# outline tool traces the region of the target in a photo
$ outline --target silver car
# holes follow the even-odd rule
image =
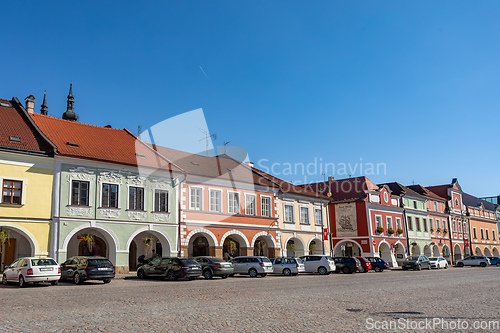
[[[61,275],[60,267],[54,259],[45,257],[41,258],[31,257],[18,258],[11,266],[6,266],[3,272],[2,278],[2,282],[4,285],[10,282],[19,283],[19,287],[24,287],[29,283],[49,282],[53,285],[57,285]]]
[[[330,256],[320,255],[307,255],[299,257],[304,263],[306,273],[318,273],[321,275],[326,275],[334,272],[336,268],[334,260]]]
[[[233,265],[234,269],[234,274],[247,274],[251,277],[257,277],[257,275],[264,277],[269,273],[273,273],[273,265],[267,257],[259,256],[241,256],[235,258],[230,261]]]
[[[295,276],[300,272],[305,272],[304,264],[299,258],[287,257],[283,257],[279,258],[274,258],[270,260],[273,265],[273,274],[282,274],[286,276],[290,276],[291,275]]]
[[[457,267],[472,266],[478,266],[485,267],[490,266],[490,261],[487,257],[483,256],[471,256],[464,259],[458,260],[456,264]]]

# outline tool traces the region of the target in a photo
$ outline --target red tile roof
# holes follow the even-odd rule
[[[420,185],[412,185],[410,186],[406,186],[409,188],[420,194],[437,200],[444,201],[445,201],[445,199],[431,191],[427,188]]]
[[[449,196],[448,192],[448,188],[452,187],[450,186],[452,185],[439,185],[437,186],[427,186],[426,188],[432,192],[436,194],[440,197],[444,199],[448,200],[448,196]]]
[[[156,169],[169,170],[175,172],[182,172],[182,170],[163,156],[155,152],[146,144],[137,138],[126,129],[117,129],[95,126],[39,114],[31,114],[32,118],[41,131],[57,146],[57,155],[87,159],[121,164],[135,166],[147,167]]]
[[[329,192],[331,194],[330,198],[335,202],[350,202],[363,200],[366,196],[366,191],[375,190],[380,189],[377,185],[364,176],[358,177],[337,180],[301,185],[303,187],[309,190],[320,193],[322,191],[326,198]]]
[[[29,117],[27,113],[17,99],[10,100],[0,99],[0,147],[7,150],[33,152],[34,153],[53,154],[54,147],[38,130]],[[19,141],[16,140],[18,137]]]
[[[321,197],[321,194],[313,191],[303,186],[297,185],[293,185],[293,184],[278,178],[262,171],[253,167],[251,168],[256,171],[280,186],[282,191],[286,193],[290,193],[319,198]],[[325,199],[329,199],[325,196],[324,197]]]

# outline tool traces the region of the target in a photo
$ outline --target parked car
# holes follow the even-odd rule
[[[273,266],[273,273],[278,274],[282,274],[286,276],[291,276],[289,275],[296,276],[300,272],[305,272],[304,263],[299,258],[287,257],[283,257],[279,258],[274,258],[270,260]]]
[[[457,261],[456,265],[457,267],[472,266],[477,266],[486,267],[490,265],[490,262],[488,258],[484,256],[470,256],[468,257]]]
[[[257,275],[264,277],[269,273],[273,273],[273,266],[271,262],[267,257],[259,256],[239,256],[241,257],[236,257],[230,260],[234,268],[234,272],[231,276],[235,274],[247,274],[251,277],[257,277]]]
[[[372,268],[375,272],[382,272],[387,269],[390,269],[390,266],[388,262],[378,257],[365,257],[366,260],[370,261]]]
[[[367,259],[363,257],[355,257],[360,261],[361,265],[359,272],[365,273],[372,269],[372,265],[370,261]]]
[[[429,260],[432,268],[440,269],[441,268],[447,269],[448,267],[448,263],[445,258],[441,257],[430,257]]]
[[[98,256],[75,256],[70,258],[61,264],[61,280],[71,280],[76,284],[80,284],[87,280],[100,280],[108,284],[115,276],[115,269],[113,264],[106,258]]]
[[[224,261],[224,260],[216,257],[202,256],[200,257],[195,257],[193,260],[200,264],[202,269],[202,274],[205,279],[210,279],[214,276],[219,276],[223,279],[227,278],[229,275],[234,273],[234,269],[232,263]]]
[[[299,257],[304,263],[305,268],[305,272],[310,273],[318,273],[321,275],[326,275],[334,272],[336,268],[334,260],[330,256],[320,255],[307,255]]]
[[[500,267],[500,257],[488,257],[489,260],[491,265],[495,265]]]
[[[412,256],[405,259],[402,264],[402,269],[404,270],[411,269],[416,270],[420,270],[423,268],[430,270],[431,269],[431,265],[429,259],[425,256]]]
[[[57,285],[61,275],[61,271],[60,267],[54,259],[50,258],[23,257],[16,260],[10,265],[5,267],[2,276],[2,283],[5,285],[10,282],[18,283],[21,288],[26,286],[29,283],[49,282],[53,285]]]
[[[185,278],[192,280],[202,275],[202,268],[200,264],[195,261],[186,258],[170,257],[156,257],[148,263],[138,268],[137,273],[138,278],[143,279],[147,277],[160,277],[169,280],[175,280],[179,278]]]
[[[340,272],[341,271],[345,274],[351,274],[359,271],[361,267],[361,263],[360,262],[357,258],[351,257],[334,257],[333,259],[335,262],[336,268],[336,272]]]

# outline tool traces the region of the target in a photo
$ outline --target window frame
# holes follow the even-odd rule
[[[301,225],[310,225],[310,219],[309,206],[303,205],[302,204],[299,208],[300,222]],[[303,215],[302,213],[304,209],[306,213],[305,215],[306,219],[303,219]]]
[[[153,200],[153,212],[158,213],[170,213],[170,196],[171,194],[169,190],[158,188],[154,188],[152,192]],[[166,211],[160,210],[158,210],[156,196],[157,192],[165,192],[166,194],[166,203],[165,201],[166,207]]]
[[[240,192],[234,191],[227,191],[227,197],[228,209],[228,213],[233,214],[241,214],[241,196]],[[232,204],[231,195],[235,195],[235,198],[237,198],[237,205]],[[233,208],[237,208],[237,211],[232,211],[231,209]]]
[[[91,207],[90,205],[91,201],[91,186],[92,182],[88,180],[75,179],[71,179],[71,183],[69,197],[69,202],[70,206]],[[87,189],[88,193],[86,205],[82,205],[78,203],[77,204],[73,203],[73,197],[74,185],[76,182],[81,183],[85,183],[89,184]],[[79,194],[78,201],[79,203],[80,201],[80,196]],[[80,189],[81,191],[81,186]]]
[[[283,206],[283,219],[284,223],[295,223],[294,214],[294,207],[293,203],[284,203]],[[287,220],[287,209],[285,208],[290,208],[291,215],[291,219],[289,220]]]
[[[25,204],[24,200],[25,196],[25,189],[26,181],[25,179],[21,179],[9,177],[4,177],[6,178],[0,178],[2,186],[2,199],[0,203],[0,204],[4,205],[13,206],[21,206]],[[12,195],[10,196],[11,200],[11,202],[4,202],[4,195],[3,193],[5,189],[5,183],[6,181],[15,183],[17,182],[21,183],[19,201],[21,202],[17,203],[13,203],[12,200],[15,197]],[[13,187],[8,189],[12,192]]]
[[[407,216],[407,222],[408,230],[413,231],[414,231],[413,227],[413,223],[412,218],[411,216]]]
[[[320,207],[314,207],[314,216],[315,226],[324,226],[323,221],[322,208]],[[319,219],[320,223],[318,223],[318,217],[319,215]],[[318,211],[320,213],[317,215]]]
[[[146,202],[145,187],[139,186],[128,186],[127,193],[127,210],[136,211],[145,211],[146,209]],[[141,189],[142,191],[142,209],[132,208],[131,207],[131,202],[130,197],[132,188],[133,189]]]
[[[272,197],[270,196],[264,195],[260,195],[261,203],[261,216],[266,217],[272,217]],[[268,215],[264,214],[264,199],[269,200],[269,205],[268,210],[269,208],[269,213],[267,214]]]
[[[189,208],[190,210],[203,211],[204,205],[204,188],[199,186],[189,186]],[[199,191],[199,207],[193,207],[193,200],[192,192],[193,190],[198,191]]]
[[[101,185],[100,202],[100,208],[107,208],[116,209],[120,209],[120,184],[109,182],[101,182],[100,185]],[[112,206],[105,206],[103,200],[104,202],[104,187],[105,185],[116,186],[117,188],[117,193],[116,191],[117,196],[116,201],[116,207]],[[110,199],[107,200],[110,201]]]
[[[245,193],[245,215],[248,215],[253,216],[257,215],[257,205],[256,194],[253,194]],[[253,204],[253,214],[251,211],[249,214],[249,209],[248,205],[249,201],[248,200],[249,198],[253,198],[254,199],[249,202],[252,204]]]
[[[209,211],[212,212],[219,212],[219,213],[223,212],[223,189],[209,188]],[[218,193],[220,196],[218,204],[217,202],[216,201],[215,206],[217,206],[217,203],[219,207],[214,207],[217,209],[213,209],[211,208],[215,205],[214,204],[212,201],[213,197],[212,198],[212,193]]]

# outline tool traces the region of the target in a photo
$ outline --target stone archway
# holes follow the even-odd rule
[[[401,265],[405,259],[405,248],[403,244],[399,241],[398,242],[394,244],[394,254],[396,258],[396,263],[397,261],[398,266],[402,266]]]
[[[500,254],[497,248],[495,247],[493,247],[492,252],[493,256],[497,257],[500,256]]]
[[[442,248],[442,255],[449,263],[450,261],[450,251],[448,245],[444,245]]]
[[[335,257],[352,256],[350,257],[362,256],[363,252],[361,246],[356,241],[352,240],[343,240],[335,245],[334,250],[333,252]]]
[[[0,228],[8,233],[8,237],[5,243],[0,247],[0,270],[3,270],[5,266],[9,265],[17,258],[35,256],[38,251],[38,247],[35,238],[24,228],[9,224],[1,224]]]
[[[230,257],[243,256],[247,255],[248,250],[250,246],[248,240],[245,235],[241,232],[237,230],[232,230],[225,233],[222,237],[220,243],[222,246],[222,254],[220,254],[220,257],[224,258],[227,252]]]
[[[439,248],[437,245],[433,245],[432,248],[432,256],[435,257],[440,257],[440,253]]]
[[[304,243],[300,237],[296,236],[290,236],[285,243],[286,251],[286,256],[289,257],[299,257],[304,255],[309,254],[309,252],[305,250],[305,246]]]
[[[454,247],[454,259],[455,261],[463,259],[462,258],[462,250],[458,244],[457,243]]]
[[[252,243],[253,251],[253,255],[261,256],[265,256],[269,258],[273,258],[276,256],[275,252],[276,244],[273,237],[269,234],[265,232],[260,232],[253,237]]]
[[[146,228],[141,228],[132,234],[127,243],[129,254],[129,270],[135,270],[140,262],[149,259],[153,256],[153,250],[155,251],[154,255],[167,257],[172,255],[172,242],[168,235],[161,230],[158,230]]]
[[[484,256],[488,257],[492,257],[492,254],[488,247],[485,247],[484,250]]]
[[[483,253],[479,247],[476,247],[475,250],[475,255],[480,256],[484,255],[483,254]]]
[[[410,250],[411,256],[420,256],[421,252],[420,246],[416,243],[413,243],[411,246]]]
[[[431,248],[429,245],[425,245],[423,251],[424,249],[424,256],[429,257],[427,258],[432,257],[432,253]]]
[[[323,247],[323,242],[320,238],[316,237],[314,237],[314,238],[310,240],[306,250],[305,249],[305,254],[316,255],[322,255],[324,254]]]
[[[117,237],[110,229],[100,226],[89,226],[91,227],[81,226],[83,227],[76,228],[68,234],[63,243],[63,249],[66,253],[66,258],[63,257],[65,253],[61,253],[60,261],[63,261],[70,257],[80,255],[84,245],[89,253],[100,255],[107,258],[116,266],[116,252],[119,246]],[[90,247],[81,237],[89,235],[93,237],[94,241],[90,241],[93,243]]]
[[[218,244],[216,236],[209,230],[203,228],[199,228],[192,231],[186,238],[186,242],[188,246],[187,252],[187,257],[201,256],[203,255],[212,256],[216,256],[216,248]]]

